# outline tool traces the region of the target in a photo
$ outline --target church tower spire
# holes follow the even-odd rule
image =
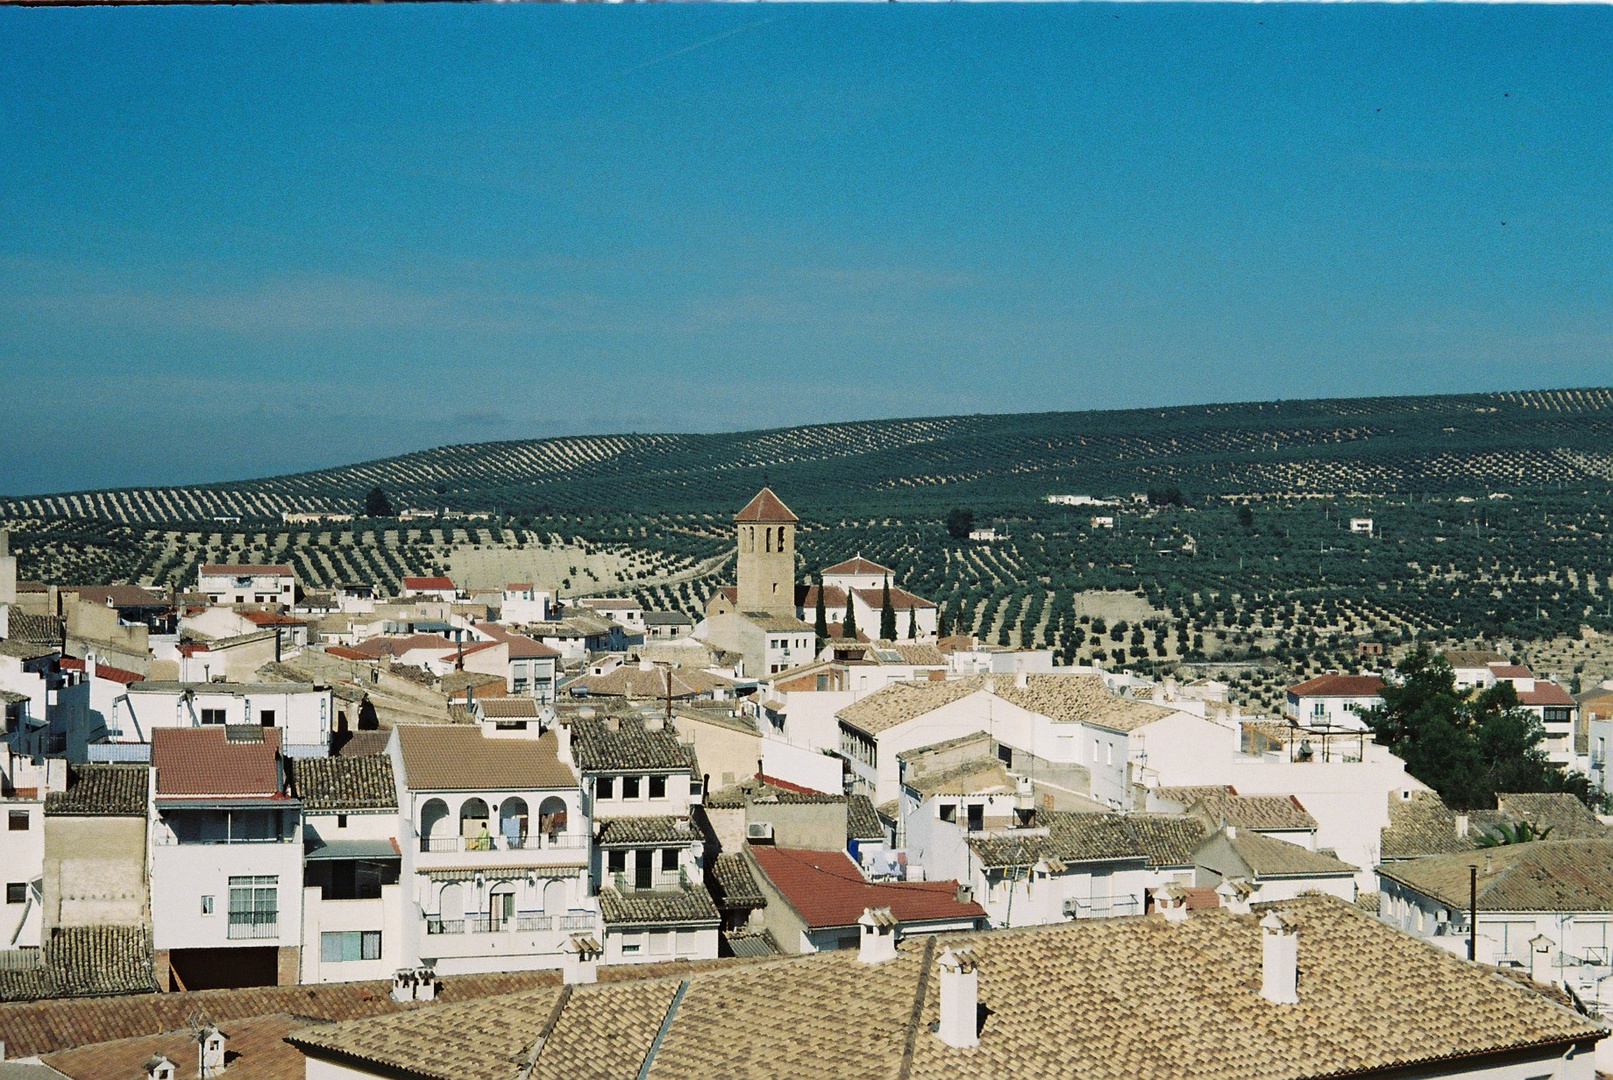
[[[795,530],[798,518],[769,488],[764,487],[735,517],[738,550],[737,571],[737,606],[740,611],[758,611],[794,617],[795,613]]]

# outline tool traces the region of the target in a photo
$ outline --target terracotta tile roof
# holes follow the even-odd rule
[[[620,892],[610,887],[602,888],[599,893],[600,911],[605,924],[615,926],[719,923],[721,916],[709,893],[703,885],[689,884],[677,889]]]
[[[1380,874],[1454,907],[1466,908],[1469,897],[1469,867],[1479,865],[1477,903],[1483,911],[1556,912],[1613,912],[1613,840],[1559,840],[1549,839],[1406,861],[1380,867]]]
[[[1498,680],[1524,679],[1533,678],[1533,673],[1527,666],[1507,663],[1492,663],[1487,665],[1492,673]]]
[[[87,585],[65,586],[60,591],[77,593],[80,600],[98,605],[122,608],[161,608],[170,606],[165,598],[138,586],[127,584]]]
[[[286,763],[292,793],[308,811],[331,811],[377,809],[396,809],[398,805],[391,758],[383,754],[368,756],[288,759]]]
[[[63,620],[51,615],[23,612],[13,608],[8,615],[8,640],[37,644],[59,644],[63,636]]]
[[[157,771],[157,799],[188,796],[242,796],[273,797],[281,794],[281,780],[278,759],[280,732],[275,728],[259,729],[260,739],[252,741],[230,741],[223,726],[193,728],[157,728],[152,733],[151,763]]]
[[[587,772],[682,771],[690,769],[689,755],[678,741],[676,727],[664,726],[658,731],[646,730],[644,719],[632,716],[617,717],[617,731],[610,730],[604,718],[575,719],[571,722],[573,754],[580,770]]]
[[[848,725],[871,736],[912,720],[980,691],[983,687],[982,679],[972,679],[892,683],[837,712],[835,717]]]
[[[26,662],[57,653],[61,650],[58,645],[27,642],[17,638],[12,637],[0,641],[0,655],[9,656]]]
[[[1502,793],[1497,796],[1500,816],[1513,822],[1528,821],[1539,828],[1552,827],[1551,839],[1602,838],[1613,837],[1613,830],[1606,826],[1581,802],[1571,794],[1561,793]]]
[[[496,688],[500,697],[504,694],[508,683],[504,677],[473,671],[454,671],[442,677],[439,684],[442,693],[452,698],[460,697],[468,690],[472,690],[475,697],[478,690]]]
[[[90,926],[56,928],[39,951],[39,966],[21,970],[0,967],[0,1001],[30,1001],[39,999],[151,993],[157,991],[152,964],[152,949],[149,931],[142,927]],[[6,1032],[8,1054],[15,1044],[6,1019],[0,1030]]]
[[[983,1021],[978,1048],[956,1051],[929,1034],[938,1017],[939,977],[933,939],[903,943],[895,960],[861,965],[854,949],[692,972],[675,1014],[668,1008],[684,980],[664,978],[575,988],[565,999],[551,989],[297,1033],[292,1040],[319,1056],[331,1054],[436,1080],[509,1080],[536,1035],[546,1032],[532,1080],[585,1075],[633,1076],[662,1034],[646,1080],[765,1076],[782,1080],[833,1077],[1008,1080],[1056,1076],[1098,1080],[1248,1078],[1278,1080],[1410,1070],[1433,1072],[1446,1062],[1539,1047],[1545,1057],[1601,1037],[1600,1025],[1489,971],[1443,954],[1334,899],[1304,897],[1281,907],[1299,937],[1299,1005],[1275,1005],[1260,997],[1262,950],[1258,917],[1208,909],[1178,924],[1156,917],[1091,920],[948,939],[951,946],[967,945],[978,964]]]
[[[1151,790],[1159,798],[1179,805],[1184,811],[1203,798],[1237,793],[1232,785],[1213,785],[1161,786]]]
[[[892,577],[896,574],[894,570],[866,559],[860,555],[823,569],[821,573],[825,575],[852,575],[861,576],[875,574]]]
[[[695,697],[732,687],[734,680],[696,668],[674,668],[655,667],[644,669],[635,664],[624,664],[603,675],[583,677],[568,685],[586,688],[590,695],[620,697],[632,700],[665,700],[670,672],[671,692],[674,699]]]
[[[1287,692],[1298,697],[1365,697],[1378,695],[1385,686],[1384,680],[1375,675],[1359,675],[1325,674],[1289,687]]]
[[[1065,863],[1122,861],[1135,860],[1153,867],[1183,867],[1193,865],[1193,851],[1208,833],[1202,822],[1188,817],[1157,815],[1129,815],[1040,811],[1034,817],[1035,830],[1017,830],[968,841],[970,848],[985,866],[998,868],[1031,866],[1043,858]]]
[[[1224,841],[1248,869],[1259,878],[1353,876],[1357,869],[1328,854],[1311,851],[1299,845],[1238,828],[1235,836],[1228,837],[1223,834],[1212,835],[1200,845],[1197,859],[1204,864],[1204,852],[1212,846]]]
[[[484,716],[490,719],[521,719],[536,720],[539,716],[539,705],[535,698],[527,697],[499,697],[497,698],[479,698],[477,702]]]
[[[385,753],[390,737],[390,732],[385,730],[362,730],[348,733],[339,743],[333,737],[333,753],[343,757],[360,757]]]
[[[126,685],[145,680],[144,675],[99,662],[96,666],[95,677]],[[83,659],[63,656],[59,662],[60,669],[66,671],[85,671],[87,665]]]
[[[1223,793],[1204,795],[1189,808],[1189,812],[1206,820],[1213,829],[1225,824],[1257,831],[1314,831],[1319,827],[1316,820],[1293,795],[1259,795],[1247,796]]]
[[[510,659],[557,658],[562,655],[559,651],[543,643],[525,635],[515,633],[496,623],[484,622],[477,624],[477,630],[508,646]]]
[[[307,626],[307,620],[283,613],[262,611],[244,611],[239,613],[241,617],[260,627],[291,626]]]
[[[847,796],[806,790],[796,787],[776,784],[759,777],[752,777],[738,782],[718,791],[706,794],[703,805],[715,809],[738,809],[750,803],[799,804],[825,804],[845,801]]]
[[[776,956],[782,953],[769,931],[730,930],[722,932],[722,941],[729,954],[738,957],[756,958]]]
[[[828,585],[823,587],[826,616],[832,617],[835,612],[843,613],[846,605],[846,592],[839,586]],[[815,585],[797,585],[795,589],[795,602],[798,609],[815,612],[819,587]],[[737,601],[737,593],[729,598]]]
[[[1397,791],[1388,793],[1388,810],[1389,824],[1380,834],[1380,860],[1400,860],[1472,850],[1482,830],[1477,821],[1470,821],[1468,837],[1458,837],[1456,829],[1456,814],[1434,792],[1414,791],[1408,801]]]
[[[890,590],[891,605],[895,610],[902,611],[916,608],[921,609],[936,608],[935,603],[911,593],[904,589],[893,586]],[[856,589],[852,590],[858,597],[876,611],[883,608],[883,588],[874,589]]]
[[[558,739],[552,730],[537,738],[486,738],[479,727],[429,724],[405,724],[394,729],[399,740],[407,787],[417,791],[444,790],[526,790],[575,788],[578,782],[575,772],[558,758]]]
[[[155,1035],[147,1035],[71,1049],[49,1055],[46,1062],[77,1080],[130,1080],[144,1075],[144,1063],[155,1054],[162,1054],[178,1065],[177,1077],[193,1077],[196,1068],[197,1040],[188,1027]],[[283,1040],[287,1035],[308,1025],[308,1016],[280,1013],[243,1020],[231,1020],[224,1028],[230,1080],[302,1080],[304,1065],[302,1054]]]
[[[248,1018],[283,1013],[340,1021],[436,1007],[391,1001],[389,980],[359,982],[46,1000],[20,1004],[0,1004],[0,1032],[4,1033],[8,1055],[37,1055],[185,1028],[190,1016],[200,1012],[225,1027]],[[443,977],[438,1000],[447,1005],[559,983],[557,972],[549,971]]]
[[[1533,689],[1516,691],[1520,704],[1530,706],[1575,706],[1578,702],[1565,690],[1553,682],[1537,681]]]
[[[199,567],[199,574],[206,576],[296,576],[290,566],[282,564],[205,564]]]
[[[766,906],[766,898],[757,884],[748,862],[741,853],[722,853],[716,857],[711,874],[715,887],[712,893],[716,904],[721,910],[742,909],[750,910]]]
[[[1150,868],[1175,867],[1188,867],[1194,864],[1193,853],[1208,832],[1202,822],[1189,816],[1146,814],[1130,814],[1125,817],[1127,827],[1143,852]]]
[[[799,519],[769,488],[765,487],[733,518],[737,522],[778,523],[797,522]]]
[[[792,615],[777,614],[763,611],[745,611],[738,614],[761,630],[775,632],[790,632],[804,634],[810,634],[814,631],[811,625]]]
[[[449,576],[436,575],[438,576],[405,576],[401,579],[402,587],[406,590],[452,590],[456,587]]]
[[[1505,656],[1492,650],[1447,650],[1441,655],[1452,668],[1485,668],[1494,663],[1505,664],[1509,662]]]
[[[150,768],[143,764],[88,764],[69,767],[66,790],[50,792],[46,797],[45,814],[51,816],[111,816],[142,817],[148,814]]]
[[[335,645],[327,645],[324,650],[327,655],[333,656],[343,659],[373,661],[377,656],[367,652],[362,652],[345,646]]]
[[[886,839],[886,830],[869,797],[861,794],[851,794],[846,796],[847,810],[847,840],[861,840],[882,841]]]
[[[447,654],[458,652],[458,645],[438,635],[420,633],[399,637],[379,636],[359,642],[346,651],[357,655],[349,658],[376,659],[383,655],[397,657],[416,650],[438,651]]]
[[[1115,731],[1125,732],[1174,714],[1173,709],[1119,697],[1108,690],[1100,675],[1032,674],[1026,676],[1027,687],[1020,688],[1013,677],[996,676],[994,683],[996,694],[1005,700],[1055,721],[1092,723]]]
[[[889,907],[896,918],[905,922],[984,918],[984,909],[974,902],[960,903],[955,898],[955,881],[875,883],[867,882],[845,851],[816,851],[757,846],[748,849],[763,874],[811,929],[854,925],[865,909]]]
[[[688,817],[657,816],[596,819],[595,844],[599,846],[688,845],[697,838]]]

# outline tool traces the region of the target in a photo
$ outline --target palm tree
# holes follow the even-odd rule
[[[1545,839],[1553,830],[1554,826],[1548,826],[1542,831],[1526,819],[1514,823],[1498,822],[1476,840],[1476,847],[1486,848],[1525,843]]]

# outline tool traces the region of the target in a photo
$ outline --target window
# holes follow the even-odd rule
[[[1114,764],[1114,743],[1107,743],[1105,753],[1106,759],[1105,764],[1111,766]]]
[[[642,949],[642,942],[644,935],[638,934],[636,935],[624,936],[621,948],[622,954],[627,955],[638,954]]]
[[[274,726],[276,714],[274,710],[260,710],[259,719],[260,717],[260,726],[266,728]]]
[[[321,962],[330,963],[380,959],[381,954],[381,933],[377,931],[345,931],[341,932],[325,932],[321,934]]]
[[[200,914],[204,916],[210,916],[215,913],[214,900],[214,896],[210,894],[201,895],[200,902]]]
[[[1011,748],[1005,745],[999,744],[997,754],[1000,761],[1008,768],[1013,768],[1013,752]]]
[[[610,873],[625,873],[626,861],[626,852],[621,850],[612,850],[607,852],[607,868]]]
[[[30,816],[28,810],[10,810],[8,816],[8,831],[28,831],[30,827]]]
[[[1098,740],[1094,739],[1092,745],[1091,759],[1093,763],[1097,763],[1099,759],[1100,744]]]
[[[622,777],[623,799],[637,799],[641,798],[642,778],[636,776]]]
[[[679,849],[675,848],[663,848],[661,854],[662,854],[661,867],[663,871],[674,872],[678,870],[679,866]]]
[[[1313,704],[1312,711],[1312,715],[1313,719],[1325,719],[1327,715],[1326,703],[1323,701],[1317,701]]]
[[[664,799],[667,795],[667,776],[652,776],[648,778],[649,794],[650,799]]]
[[[601,777],[596,780],[595,787],[596,798],[601,799],[610,799],[614,798],[615,779],[610,777]]]
[[[228,937],[233,938],[272,938],[278,936],[277,902],[278,877],[274,875],[230,876]]]
[[[344,829],[348,827],[348,815],[344,814],[337,814],[336,827],[339,829]]]
[[[202,725],[222,725],[226,723],[226,710],[219,708],[202,708],[200,712]]]
[[[27,882],[9,882],[6,886],[6,904],[18,904],[25,903],[27,898]]]
[[[957,818],[957,808],[956,804],[950,803],[940,803],[938,807],[940,820],[947,822],[955,822]]]

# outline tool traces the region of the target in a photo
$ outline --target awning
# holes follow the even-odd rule
[[[330,841],[310,841],[305,848],[305,861],[397,859],[401,857],[390,840],[339,839]]]
[[[469,868],[449,870],[432,870],[424,872],[429,880],[442,882],[455,881],[463,882],[472,881],[479,876],[486,880],[515,880],[533,876],[542,879],[565,879],[573,877],[586,870],[583,864],[568,866],[558,866],[554,865],[514,867],[510,866]]]

